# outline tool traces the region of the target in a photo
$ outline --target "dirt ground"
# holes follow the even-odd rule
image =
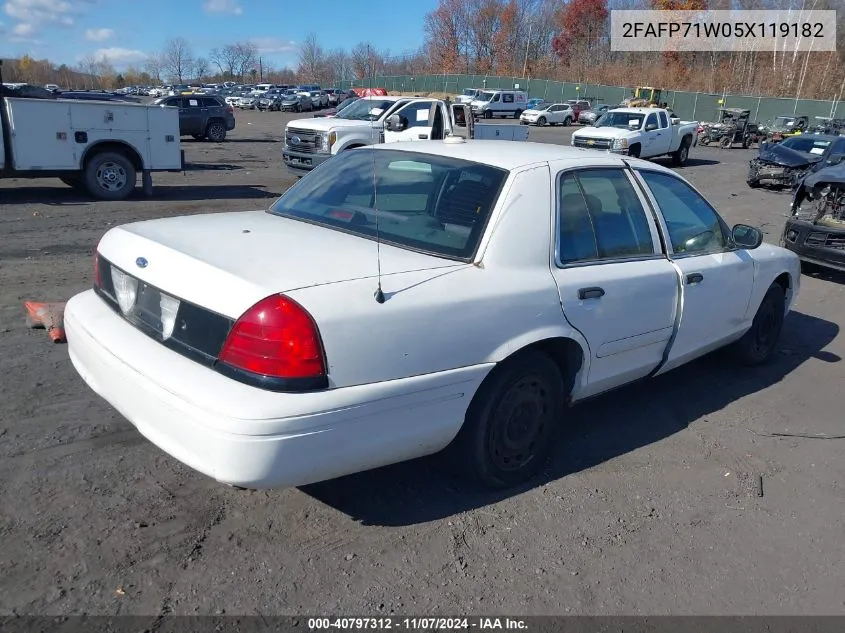
[[[553,465],[540,482],[506,494],[474,493],[422,460],[302,488],[267,492],[240,491],[219,485],[179,464],[148,442],[86,386],[70,366],[65,345],[52,345],[44,332],[26,329],[22,304],[26,300],[64,300],[92,285],[92,251],[101,235],[115,224],[166,216],[262,208],[293,182],[280,163],[280,141],[288,114],[239,112],[237,129],[224,145],[184,141],[190,171],[156,176],[155,198],[95,204],[55,181],[0,181],[0,614],[138,614],[153,617],[163,614],[652,614],[845,614],[842,556],[845,477],[842,440],[781,438],[764,435],[783,431],[841,434],[845,344],[839,325],[845,311],[842,275],[805,275],[797,309],[788,319],[775,363],[760,369],[738,369],[719,353],[654,380],[577,407]],[[744,182],[746,163],[754,151],[695,148],[683,173],[708,195],[729,221],[760,225],[776,243],[789,202],[788,194],[749,189]],[[531,129],[531,140],[568,143],[571,129]]]

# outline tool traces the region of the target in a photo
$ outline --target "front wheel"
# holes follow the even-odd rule
[[[641,149],[639,144],[635,144],[631,146],[629,150],[628,155],[634,158],[639,158]]]
[[[733,141],[732,137],[728,136],[726,136],[721,138],[719,143],[721,148],[726,149],[731,148]]]
[[[765,362],[772,356],[780,336],[785,315],[785,292],[781,285],[773,283],[769,288],[754,318],[750,329],[734,345],[734,352],[738,360],[743,364],[749,366],[759,365]]]
[[[85,166],[84,179],[86,188],[94,198],[102,200],[123,200],[131,194],[136,185],[137,178],[135,169],[132,164],[124,155],[114,152],[102,152],[90,158]]]
[[[537,122],[537,125],[542,127],[546,125],[547,121],[545,117],[540,117]]]
[[[453,465],[474,481],[490,488],[507,488],[523,482],[533,477],[545,467],[551,454],[554,431],[564,415],[566,396],[563,377],[557,365],[547,354],[531,350],[519,354],[496,367],[476,393],[468,409],[463,426],[446,453]]]

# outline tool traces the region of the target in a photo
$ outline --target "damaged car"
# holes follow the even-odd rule
[[[749,168],[746,181],[749,187],[756,188],[761,186],[780,187],[795,187],[807,173],[829,166],[828,158],[834,154],[845,152],[845,137],[814,134],[793,136],[779,143],[764,142],[759,148],[758,157],[749,161]]]
[[[809,117],[804,115],[782,115],[776,117],[770,122],[758,128],[765,141],[775,142],[779,142],[792,136],[804,133],[809,126]]]
[[[781,239],[781,245],[797,254],[803,263],[815,265],[845,272],[845,163],[842,162],[843,154],[831,154],[827,162],[832,164],[806,176],[799,184],[795,192],[791,209],[791,215],[787,219]]]

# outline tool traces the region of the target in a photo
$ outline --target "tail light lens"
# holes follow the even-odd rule
[[[326,368],[324,352],[318,328],[310,314],[295,301],[282,295],[274,295],[261,301],[249,309],[236,321],[225,342],[218,359],[220,363],[251,374],[282,380],[317,379],[326,377]]]
[[[99,261],[99,252],[95,249],[93,258],[94,274],[94,288],[102,288],[102,282]]]

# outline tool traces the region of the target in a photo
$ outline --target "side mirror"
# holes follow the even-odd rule
[[[736,224],[732,230],[732,237],[737,246],[744,249],[755,249],[761,245],[763,240],[763,234],[761,230],[755,227],[742,224]]]
[[[388,131],[402,131],[402,123],[400,118],[398,114],[393,114],[387,118],[385,122],[385,126]]]

